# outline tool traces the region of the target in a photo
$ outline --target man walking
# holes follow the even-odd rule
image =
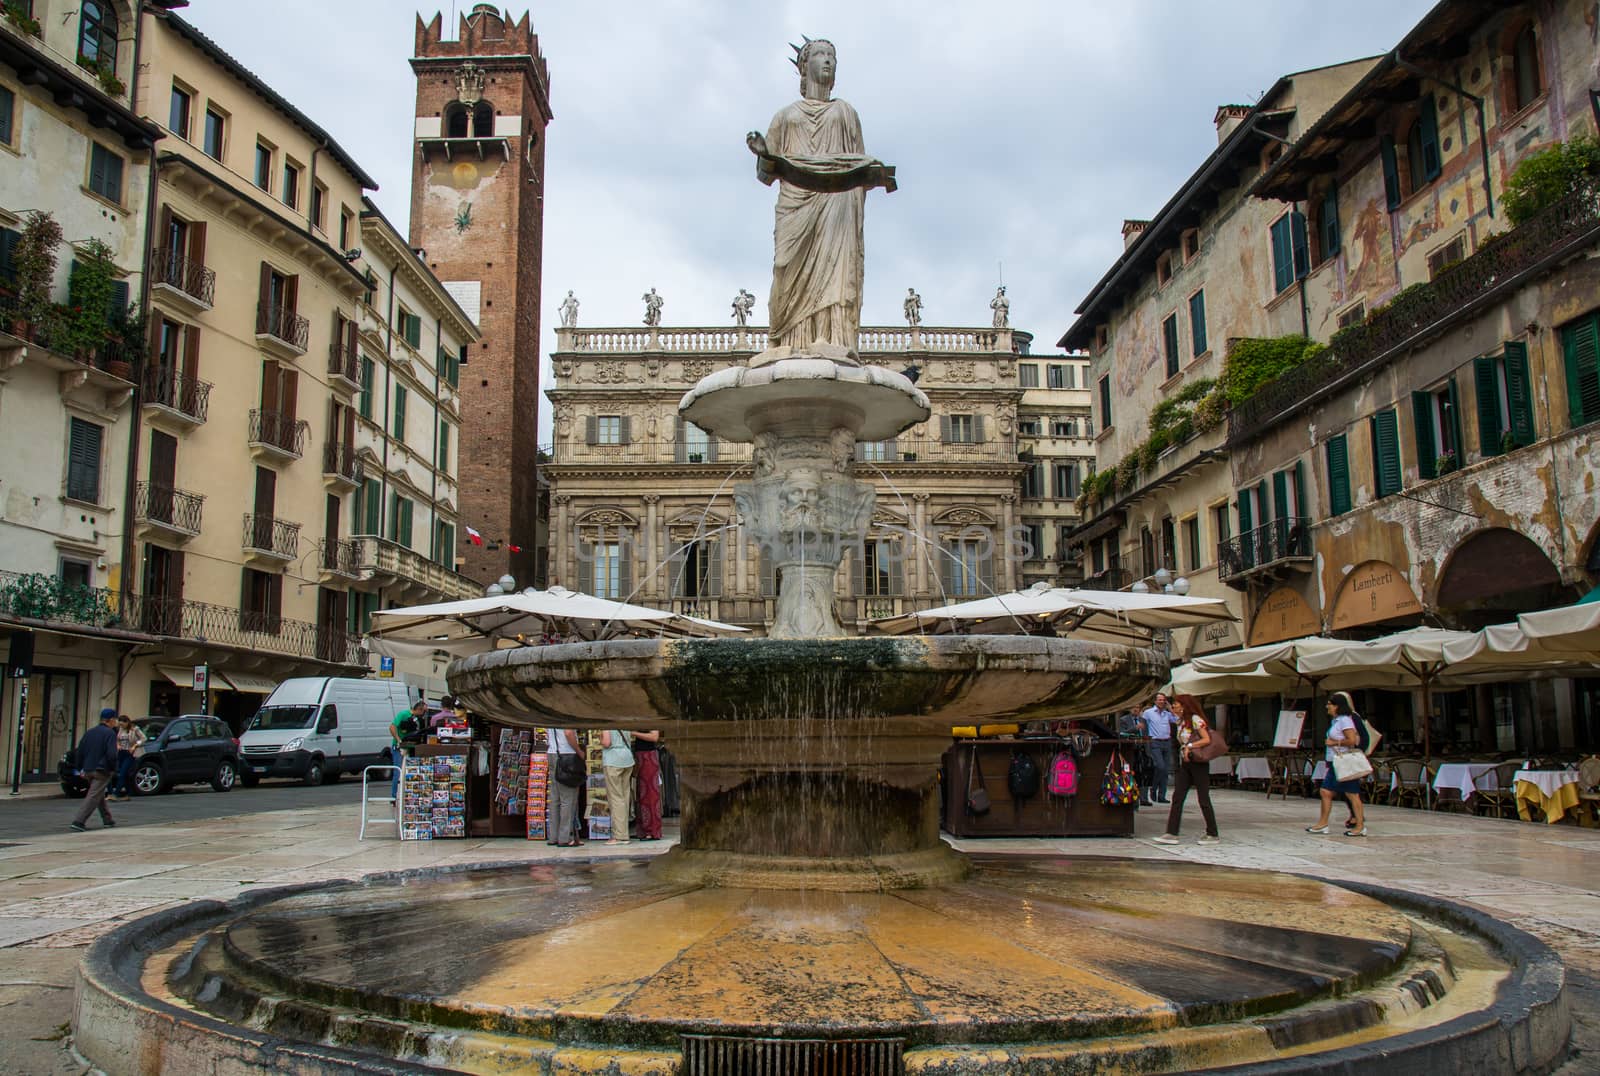
[[[80,740],[76,751],[80,770],[90,778],[90,787],[84,802],[69,827],[75,832],[86,832],[86,821],[98,808],[104,827],[109,828],[116,824],[106,802],[107,792],[117,768],[118,754],[118,740],[116,726],[117,714],[114,708],[104,708],[100,714],[100,724],[88,730]]]
[[[1168,803],[1167,782],[1173,766],[1172,735],[1174,716],[1169,707],[1168,697],[1163,693],[1158,693],[1152,706],[1140,715],[1146,726],[1153,771],[1151,783],[1154,801],[1158,803]]]

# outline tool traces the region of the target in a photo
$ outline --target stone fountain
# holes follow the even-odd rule
[[[836,56],[828,41],[797,48],[803,95],[748,141],[763,181],[779,181],[770,347],[743,366],[710,375],[683,397],[682,416],[723,439],[754,443],[754,476],[734,492],[741,524],[781,571],[776,620],[767,639],[619,640],[494,651],[452,665],[449,685],[474,710],[515,725],[663,730],[679,763],[683,807],[679,845],[661,857],[550,861],[404,874],[255,894],[229,904],[198,902],[139,922],[97,943],[84,966],[74,1023],[77,1048],[108,1072],[333,1072],[929,1073],[1254,1071],[1545,1071],[1562,1053],[1569,1025],[1558,960],[1534,940],[1464,909],[1404,894],[1194,863],[958,854],[940,840],[938,770],[953,724],[1109,713],[1144,695],[1166,675],[1166,661],[1151,649],[1026,636],[846,637],[833,610],[833,576],[872,518],[873,488],[850,473],[857,439],[882,440],[928,417],[928,400],[904,376],[858,361],[862,209],[868,188],[894,189],[894,170],[865,155],[854,110],[830,96]]]

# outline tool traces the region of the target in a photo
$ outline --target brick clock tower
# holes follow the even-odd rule
[[[526,13],[514,24],[492,4],[479,3],[460,19],[455,40],[445,40],[442,15],[425,24],[418,18],[412,67],[418,81],[409,241],[484,333],[460,372],[462,418],[458,454],[461,531],[458,541],[466,574],[487,584],[510,572],[522,588],[535,582],[536,546],[544,537],[537,520],[537,456],[545,130],[551,119],[548,67]],[[467,538],[465,525],[481,533],[485,544],[478,547]]]

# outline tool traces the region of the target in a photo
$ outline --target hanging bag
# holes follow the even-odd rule
[[[1038,764],[1026,750],[1014,750],[1009,764],[1007,778],[1008,789],[1014,802],[1022,802],[1038,794],[1041,782],[1041,776]]]
[[[1114,749],[1102,780],[1101,799],[1102,803],[1108,806],[1131,806],[1137,804],[1139,797],[1139,787],[1133,776],[1132,769],[1118,750]]]
[[[1050,766],[1047,788],[1051,795],[1059,797],[1071,797],[1077,795],[1079,783],[1079,772],[1076,761],[1071,751],[1060,751],[1053,757]]]
[[[975,745],[971,753],[971,761],[966,799],[967,810],[974,816],[981,816],[987,814],[991,808],[990,798],[983,784],[978,755]]]

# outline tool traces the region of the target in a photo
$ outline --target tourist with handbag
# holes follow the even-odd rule
[[[560,847],[571,847],[582,843],[579,834],[581,823],[579,789],[586,781],[586,765],[576,730],[550,729],[549,755],[551,759],[550,815],[547,827],[547,842]]]
[[[1335,795],[1344,796],[1349,802],[1355,817],[1355,825],[1344,832],[1347,837],[1367,837],[1363,804],[1360,795],[1362,779],[1373,771],[1365,754],[1368,738],[1364,721],[1355,714],[1352,699],[1343,691],[1329,695],[1326,706],[1331,723],[1326,740],[1328,769],[1322,781],[1320,817],[1314,825],[1306,828],[1308,833],[1321,835],[1329,832],[1329,819]]]
[[[1198,701],[1191,695],[1183,694],[1173,698],[1173,736],[1179,747],[1179,758],[1175,776],[1175,785],[1165,833],[1153,839],[1157,843],[1178,845],[1182,813],[1190,788],[1195,788],[1207,831],[1197,843],[1205,845],[1218,844],[1220,840],[1215,814],[1209,793],[1210,760],[1226,750],[1222,736],[1212,730]]]

